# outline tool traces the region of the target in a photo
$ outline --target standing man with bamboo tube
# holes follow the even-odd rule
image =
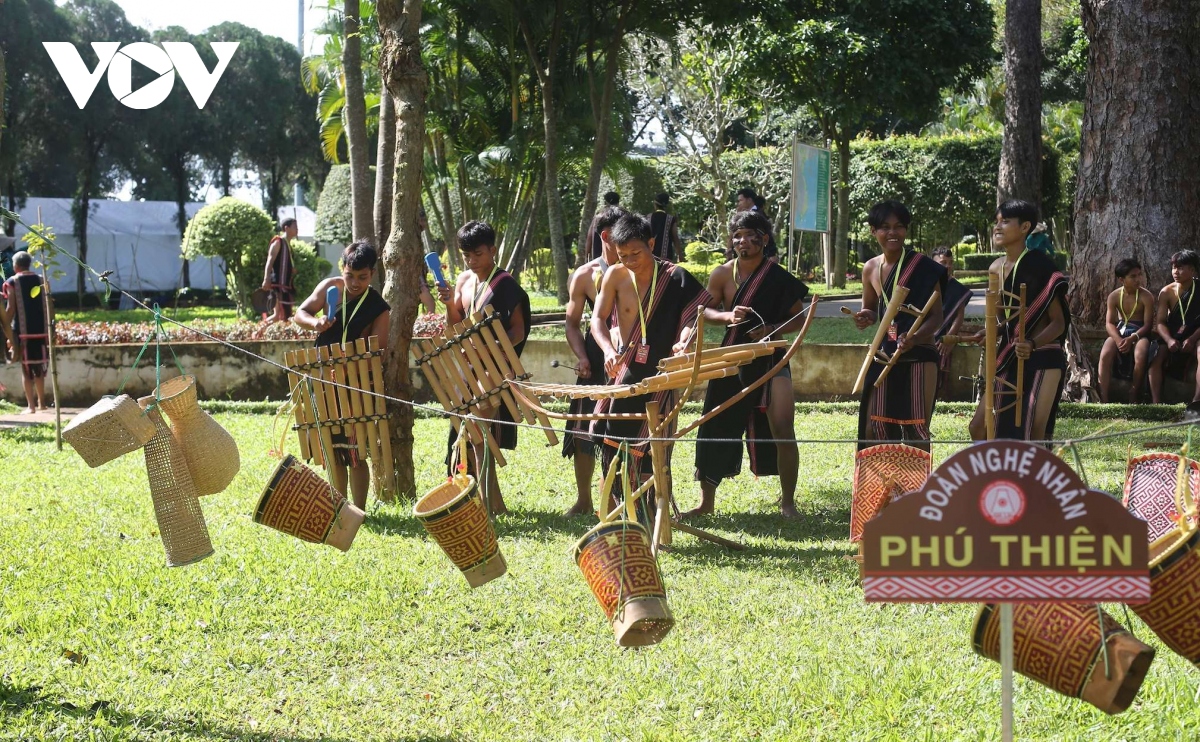
[[[716,490],[722,480],[740,474],[742,459],[741,444],[728,441],[745,437],[751,470],[755,476],[780,476],[782,513],[786,519],[797,516],[794,500],[798,471],[798,448],[796,442],[759,444],[758,439],[790,440],[794,438],[794,397],[790,368],[786,367],[765,386],[761,394],[747,396],[699,427],[694,471],[701,485],[701,503],[684,517],[713,513]],[[798,329],[803,323],[802,312],[809,288],[763,252],[770,241],[771,221],[758,210],[735,212],[730,221],[730,233],[737,258],[716,268],[710,276],[708,290],[718,305],[705,309],[705,320],[728,326],[721,346],[753,342],[766,338],[782,339],[783,334]],[[744,366],[738,375],[708,381],[703,413],[715,409],[765,374],[782,358],[783,350]]]
[[[698,281],[680,266],[654,259],[650,220],[638,214],[625,214],[610,230],[609,242],[615,246],[620,265],[612,267],[603,278],[591,322],[592,335],[602,351],[606,376],[615,384],[633,384],[655,374],[660,360],[685,351],[691,338],[698,313],[711,302],[711,296]],[[646,421],[596,420],[592,435],[603,443],[603,460],[606,468],[623,443],[628,443],[630,454],[637,463],[632,467],[636,475],[652,475],[652,465],[648,439],[650,432]],[[648,394],[598,401],[595,410],[597,414],[618,413],[644,414],[648,403],[655,402],[664,413],[669,411],[674,399],[673,391],[665,390]],[[608,321],[615,309],[619,331],[619,346],[615,346],[609,332]]]
[[[1005,255],[990,265],[989,272],[1000,277],[999,331],[993,392],[995,396],[995,437],[1000,439],[1045,440],[1053,436],[1059,401],[1066,379],[1066,357],[1063,343],[1068,333],[1070,317],[1066,298],[1068,280],[1046,253],[1026,248],[1026,239],[1038,221],[1038,209],[1031,202],[1010,199],[999,206],[992,234],[993,247]],[[987,440],[983,399],[970,425],[972,439]],[[1019,298],[1024,284],[1026,304],[1022,317]],[[974,342],[983,342],[983,332],[975,335]]]
[[[862,309],[853,316],[858,329],[864,329],[889,316],[888,308],[900,289],[906,293],[905,304],[921,309],[932,301],[930,310],[916,332],[910,332],[916,320],[912,313],[897,312],[885,328],[879,349],[889,355],[899,354],[894,367],[879,388],[874,385],[884,370],[884,364],[872,362],[867,370],[860,402],[858,428],[859,450],[869,447],[873,441],[901,440],[915,447],[929,451],[929,427],[935,403],[939,354],[933,338],[943,321],[941,297],[946,288],[947,276],[945,268],[905,244],[911,213],[901,202],[889,200],[874,204],[868,215],[869,226],[883,253],[864,263]]]

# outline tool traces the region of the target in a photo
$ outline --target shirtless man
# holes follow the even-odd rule
[[[1108,335],[1101,350],[1098,368],[1101,402],[1109,403],[1111,378],[1131,379],[1130,403],[1136,404],[1146,373],[1155,326],[1155,297],[1143,285],[1144,274],[1139,262],[1132,257],[1117,262],[1114,273],[1121,286],[1108,295],[1106,311],[1106,331]]]

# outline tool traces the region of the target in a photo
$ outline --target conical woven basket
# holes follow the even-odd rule
[[[183,454],[173,434],[157,409],[151,409],[147,415],[157,432],[144,449],[147,471],[158,529],[165,549],[168,566],[182,566],[202,560],[214,553],[201,507]],[[139,398],[139,404],[144,408],[153,403],[154,397]]]
[[[221,492],[229,486],[240,469],[240,456],[235,440],[214,419],[199,407],[194,376],[186,375],[173,378],[162,383],[157,390],[159,405],[169,418],[171,429],[179,443],[188,466],[197,495],[204,496]]]
[[[89,408],[72,419],[62,433],[63,439],[82,457],[89,467],[94,468],[140,448],[152,439],[155,434],[154,426],[137,403],[127,395],[105,396]]]

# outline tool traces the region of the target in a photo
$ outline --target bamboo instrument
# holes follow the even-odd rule
[[[354,341],[353,354],[358,356],[358,360],[350,364],[351,368],[356,368],[359,382],[356,386],[368,392],[361,395],[361,405],[364,416],[371,417],[375,416],[376,404],[372,385],[368,383],[370,376],[370,363],[367,357],[368,351],[368,345],[365,339],[360,338]],[[377,464],[381,461],[380,425],[378,420],[372,420],[366,424],[368,432],[368,444],[371,460]],[[378,409],[380,414],[386,415],[386,401],[380,397],[378,401]],[[378,464],[374,469],[378,472]]]
[[[319,364],[316,374],[322,381],[317,393],[322,393],[325,398],[327,420],[332,421],[341,419],[338,408],[337,388],[328,382],[332,380],[331,370],[329,366],[331,355],[328,345],[316,350],[314,363]],[[332,433],[342,433],[342,425],[333,425]]]
[[[498,339],[501,346],[507,355],[511,366],[516,375],[525,378],[529,378],[506,332],[496,330],[495,324],[493,323],[489,326],[484,326],[484,330],[491,329]],[[548,445],[557,445],[558,439],[547,418],[543,415],[537,415],[533,413],[536,417],[536,422],[529,421],[533,424],[540,424],[543,428],[548,441]],[[489,315],[495,310],[489,305],[484,308],[484,313]]]
[[[394,495],[396,486],[393,455],[390,436],[390,424],[385,416],[379,422],[379,433],[382,457],[381,468],[383,485],[394,494],[380,498],[388,502]],[[375,406],[382,414],[386,414],[385,385],[383,376],[382,361],[379,354],[379,337],[374,335],[368,338],[368,349],[371,354],[370,363],[373,390],[378,397],[380,405]]]
[[[671,544],[670,494],[670,478],[665,468],[666,456],[666,447],[661,440],[654,440],[662,438],[669,421],[661,416],[656,402],[652,401],[646,404],[646,414],[648,426],[651,436],[650,449],[652,472],[656,502],[656,511],[651,549],[653,555],[657,556],[660,546]]]
[[[479,334],[497,366],[498,371],[502,378],[510,382],[516,381],[518,374],[503,350],[497,336],[504,336],[507,340],[507,335],[503,331],[497,332],[491,324],[485,322],[482,313],[477,313],[471,317],[477,324]],[[523,419],[530,424],[537,425],[539,421],[532,411],[522,408],[521,415],[514,416],[514,421],[519,422]]]
[[[1017,375],[1016,375],[1014,408],[1015,426],[1019,429],[1022,425],[1022,408],[1025,359],[1018,355],[1017,360]],[[1026,284],[1022,283],[1019,288],[1018,321],[1018,343],[1026,343]]]
[[[987,440],[994,440],[996,435],[995,406],[997,321],[997,306],[1000,294],[999,277],[996,273],[989,273],[989,282],[985,300],[985,328],[984,403],[985,426]]]
[[[503,376],[502,377],[488,352],[479,353],[475,344],[474,333],[467,332],[468,328],[462,325],[456,325],[456,332],[459,327],[464,327],[460,333],[462,346],[469,361],[482,377],[487,379],[490,393],[498,390],[500,400],[508,410],[513,420],[518,421],[522,419],[523,415],[515,400],[509,392]],[[480,341],[481,347],[487,347]]]
[[[345,346],[335,343],[330,346],[333,363],[334,378],[340,384],[345,385],[338,388],[342,419],[352,418],[356,421],[352,424],[355,434],[355,444],[360,461],[369,458],[368,434],[367,425],[358,419],[362,417],[362,407],[357,368],[351,368],[352,364],[346,361]]]
[[[909,292],[909,288],[902,286],[896,286],[884,314],[879,323],[877,330],[864,360],[853,389],[854,394],[862,393],[867,373],[872,363],[876,362],[876,355],[880,348],[890,326],[903,305]]]
[[[920,329],[931,310],[935,300],[940,300],[940,291],[934,290],[923,308],[918,314],[906,334],[907,335],[915,335]],[[897,349],[888,359],[887,363],[874,384],[874,388],[879,388],[883,383],[902,353]]]
[[[465,411],[467,402],[470,398],[470,391],[466,386],[466,382],[459,375],[444,352],[430,357],[427,363],[441,379],[450,401],[446,407],[447,411]],[[473,421],[467,425],[468,437],[473,444],[477,445],[483,442],[484,433]],[[428,347],[431,353],[437,347],[436,342],[430,341]],[[452,417],[453,420],[461,420],[457,417]]]
[[[770,354],[789,347],[790,342],[785,340],[775,340],[771,341],[763,341],[706,349],[701,352],[703,362],[707,363],[731,356],[739,357],[745,353],[751,359]],[[691,352],[686,354],[670,357],[661,361],[658,365],[658,371],[664,371],[676,370],[692,364],[696,353]]]
[[[312,397],[311,402],[315,399],[316,406],[313,412],[312,421],[317,427],[319,438],[323,448],[323,457],[326,468],[332,465],[333,445],[332,437],[333,427],[324,423],[332,419],[327,402],[327,397],[323,389],[324,385],[320,380],[321,368],[318,366],[320,359],[317,349],[311,348],[304,351],[305,362],[311,367],[305,372],[314,379],[307,382],[311,385]],[[308,397],[307,388],[304,396]]]
[[[299,375],[292,369],[296,365],[295,356],[295,351],[287,351],[284,355],[285,365],[289,367],[287,374],[291,400],[293,408],[293,417],[298,429],[299,446],[303,459],[307,461],[312,458],[309,446],[309,431],[304,428],[305,418],[304,411],[305,407],[302,403],[303,397]]]

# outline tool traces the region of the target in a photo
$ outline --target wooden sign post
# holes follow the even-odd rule
[[[863,588],[867,602],[1001,602],[1000,656],[1003,674],[1003,740],[1012,740],[1013,602],[1146,602],[1150,597],[1146,523],[1126,511],[1120,502],[1105,493],[1089,489],[1065,463],[1046,449],[1022,441],[1000,440],[978,444],[953,455],[934,472],[919,491],[900,496],[865,526],[863,540]]]

